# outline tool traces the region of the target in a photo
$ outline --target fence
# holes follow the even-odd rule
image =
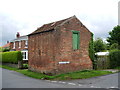
[[[99,70],[100,69],[108,69],[110,65],[109,57],[107,56],[97,56],[96,64],[96,68]]]

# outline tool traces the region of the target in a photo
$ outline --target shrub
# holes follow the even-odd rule
[[[11,50],[8,48],[3,48],[3,52],[7,52]]]
[[[93,69],[97,68],[96,67],[95,65],[95,61],[94,58],[95,58],[94,49],[93,37],[93,33],[91,33],[91,40],[89,44],[89,56],[92,61],[93,65]]]
[[[110,68],[114,68],[120,66],[120,50],[111,50],[109,55],[110,63]]]
[[[17,64],[18,62],[18,60],[22,60],[22,53],[19,51],[13,51],[9,52],[4,52],[0,53],[1,55],[2,53],[2,62],[5,63],[13,63]]]
[[[25,69],[28,69],[28,64],[23,64],[23,68]]]
[[[0,52],[6,52],[11,50],[8,48],[4,48],[0,47]]]

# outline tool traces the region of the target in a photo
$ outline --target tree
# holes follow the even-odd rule
[[[106,46],[105,42],[102,42],[104,41],[100,38],[97,38],[94,42],[94,48],[95,52],[99,52],[105,50],[106,50]]]
[[[110,33],[109,31],[109,35],[110,35],[107,39],[108,42],[110,46],[115,43],[117,43],[120,47],[120,26],[118,24],[117,27],[116,25]]]
[[[116,49],[120,48],[119,47],[118,43],[114,43],[110,46],[110,50]]]

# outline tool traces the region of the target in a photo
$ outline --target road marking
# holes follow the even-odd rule
[[[77,85],[74,83],[67,83],[71,85]]]
[[[79,84],[77,85],[81,86],[83,85]]]
[[[94,86],[90,86],[90,87],[94,88],[92,87],[96,88],[100,88],[102,87]]]
[[[117,87],[111,86],[113,87],[109,87],[112,88],[119,88]]]
[[[65,82],[59,81],[59,83],[67,83]]]
[[[77,84],[68,82],[58,81],[57,81],[45,80],[50,82],[57,83],[57,82],[60,83],[65,84],[66,83],[70,85],[74,85],[83,86],[81,84]]]
[[[95,86],[91,86],[89,87],[93,87]]]

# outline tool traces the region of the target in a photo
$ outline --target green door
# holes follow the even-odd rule
[[[78,49],[78,33],[73,33],[73,49]]]

